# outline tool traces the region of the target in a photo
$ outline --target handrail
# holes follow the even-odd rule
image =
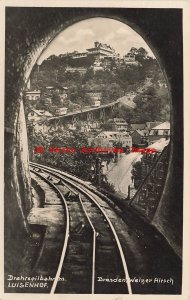
[[[147,179],[150,175],[152,172],[156,167],[158,163],[164,154],[168,149],[168,145],[169,146],[168,144],[163,150],[161,154],[158,158],[158,159],[152,167],[148,173],[143,180],[138,188],[138,189],[135,194],[132,198],[129,203],[130,206],[137,195],[141,190],[142,186],[143,186]]]

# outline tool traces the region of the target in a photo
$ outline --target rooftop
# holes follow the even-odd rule
[[[121,124],[124,125],[128,125],[128,123],[122,118],[112,118],[114,119],[109,119],[108,122],[111,123]]]
[[[38,94],[42,92],[39,90],[29,90],[25,92],[27,93],[25,94]]]
[[[139,135],[144,136],[144,131],[137,129],[138,130],[134,130],[132,134],[135,132],[137,132]]]
[[[152,128],[161,124],[163,122],[156,121],[152,121],[154,122],[146,122],[146,124],[148,128],[148,129],[152,129]]]
[[[141,130],[145,129],[146,125],[145,127],[145,124],[141,124],[143,123],[139,124],[130,124],[130,125],[132,129],[132,130],[136,130],[140,129]]]
[[[98,49],[102,49],[107,50],[113,52],[115,52],[115,50],[109,45],[99,42],[94,42],[94,47],[92,48],[87,49],[87,50]]]
[[[166,122],[159,124],[161,125],[157,125],[157,126],[152,128],[153,130],[157,129],[156,130],[162,129],[166,130],[165,129],[167,130],[170,129],[170,124],[167,120]]]
[[[128,136],[129,138],[130,136],[128,133],[124,132],[123,133],[118,131],[102,131],[95,137],[99,137],[97,136],[104,134],[106,136],[108,137],[106,138],[111,138],[121,136],[119,137],[123,136],[122,137]]]
[[[41,110],[31,109],[29,112],[33,111],[34,112],[38,115],[41,116],[47,116],[52,117],[52,114],[47,111],[43,110]]]

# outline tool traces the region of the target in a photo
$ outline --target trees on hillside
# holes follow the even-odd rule
[[[58,92],[54,91],[51,98],[52,98],[52,104],[56,106],[60,106],[61,104],[61,100],[60,96]]]
[[[132,47],[131,50],[136,56],[136,60],[139,61],[139,65],[129,65],[119,64],[112,70],[99,70],[95,72],[91,67],[94,61],[94,56],[90,57],[78,59],[73,59],[69,56],[59,57],[54,56],[49,60],[44,61],[40,67],[41,68],[34,67],[31,78],[32,88],[44,91],[46,86],[63,85],[69,87],[69,95],[68,99],[72,102],[83,106],[92,104],[92,100],[87,92],[101,92],[102,96],[101,102],[105,104],[113,101],[132,91],[139,91],[143,86],[145,90],[140,93],[134,100],[136,104],[136,108],[132,110],[125,106],[119,108],[117,112],[129,122],[142,122],[152,120],[168,120],[169,118],[170,107],[169,98],[167,94],[167,89],[163,90],[158,86],[155,85],[160,81],[158,80],[165,81],[156,59],[149,57],[146,50],[142,47],[138,48]],[[66,68],[69,65],[73,67],[81,66],[87,68],[86,73],[82,74],[77,71],[73,72],[65,72]],[[149,89],[144,82],[146,82],[147,77],[152,77],[151,81],[155,86]],[[53,95],[53,105],[60,105],[60,100],[58,95]]]
[[[117,83],[110,83],[112,84],[107,84],[104,89],[102,93],[102,103],[109,103],[116,100],[124,95],[124,91],[121,88]]]
[[[129,107],[124,104],[120,104],[120,106],[114,110],[113,117],[115,117],[120,116],[120,117],[125,119],[127,122],[132,123],[143,123],[149,121],[165,121],[170,119],[170,102],[168,93],[166,88],[160,89],[156,89],[156,88],[151,86],[151,87],[146,88],[143,92],[137,95],[133,100],[133,102],[137,105],[134,109]]]
[[[146,73],[142,67],[142,66],[131,65],[129,66],[126,65],[125,68],[117,69],[116,74],[116,79],[117,83],[121,85],[121,87],[125,90],[127,90],[128,85],[132,85],[138,82],[138,84],[142,84],[146,77]]]
[[[77,131],[71,132],[60,130],[55,131],[50,134],[44,135],[41,133],[29,136],[30,141],[30,145],[31,155],[34,161],[40,162],[44,162],[44,161],[50,165],[55,166],[69,172],[71,172],[85,179],[89,179],[90,174],[91,170],[91,158],[88,154],[87,156],[80,151],[82,147],[88,147],[88,142],[86,137]],[[34,149],[39,146],[44,147],[44,154],[34,154]],[[58,150],[62,148],[69,149],[76,149],[75,153],[64,151],[62,152]]]
[[[133,102],[134,101],[136,105],[136,107],[134,110],[134,117],[133,121],[137,122],[138,123],[143,123],[147,121],[164,121],[169,119],[169,110],[165,107],[169,108],[170,104],[168,95],[166,89],[165,92],[161,96],[155,88],[156,87],[148,87],[145,91],[134,98]]]
[[[137,49],[136,54],[136,60],[140,62],[141,64],[145,59],[146,61],[148,53],[143,47],[139,47],[141,48]]]

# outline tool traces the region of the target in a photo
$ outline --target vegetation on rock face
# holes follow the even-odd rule
[[[80,148],[88,146],[87,139],[86,137],[77,131],[68,131],[59,130],[55,131],[49,132],[49,134],[44,134],[40,133],[36,134],[29,134],[29,147],[30,157],[34,162],[45,163],[52,166],[57,167],[65,171],[72,173],[85,179],[89,179],[90,174],[91,170],[91,157],[80,152]],[[67,152],[67,151],[60,153],[58,149],[62,149],[60,148],[65,148],[69,149],[74,148],[79,151],[75,153]],[[40,146],[44,147],[44,153],[34,153],[35,148]],[[49,150],[54,148],[53,153]]]

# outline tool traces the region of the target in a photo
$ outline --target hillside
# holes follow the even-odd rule
[[[148,57],[144,54],[136,56],[137,64],[125,64],[121,61],[117,62],[113,60],[108,64],[101,60],[101,69],[96,70],[94,66],[95,63],[93,57],[88,57],[75,60],[65,55],[59,56],[54,55],[44,61],[41,66],[35,66],[31,75],[31,88],[45,92],[47,86],[63,86],[68,88],[68,98],[64,105],[69,106],[73,103],[81,106],[92,105],[92,98],[97,96],[101,100],[101,104],[107,104],[121,98],[121,103],[124,107],[124,111],[120,107],[120,113],[133,121],[143,121],[146,115],[147,121],[151,118],[158,120],[169,120],[169,101],[167,89],[160,86],[160,83],[166,86],[164,77],[155,58]],[[59,95],[53,95],[56,99],[55,103],[59,103]],[[144,108],[145,110],[145,116],[141,115]]]

